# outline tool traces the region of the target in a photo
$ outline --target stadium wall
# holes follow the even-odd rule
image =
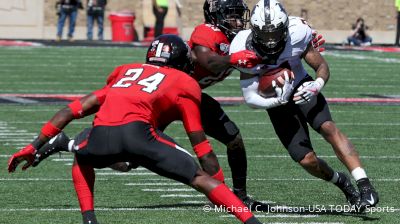
[[[341,43],[349,35],[352,23],[359,17],[363,17],[370,28],[370,33],[376,43],[390,44],[394,43],[396,18],[396,11],[393,0],[281,0],[290,15],[301,16],[308,20],[313,27],[323,34],[329,43]],[[0,0],[0,38],[14,39],[55,39],[57,17],[55,11],[55,0]],[[109,14],[113,12],[126,11],[135,13],[135,26],[139,39],[143,39],[144,27],[147,26],[152,27],[154,23],[154,17],[151,8],[151,0],[110,0],[106,10],[105,31],[105,39],[111,39],[110,21],[107,19]],[[203,21],[203,12],[202,10],[203,0],[180,0],[182,7],[180,16],[179,17],[176,9],[175,0],[170,0],[170,8],[165,22],[165,26],[178,27],[181,35],[185,39],[189,38],[190,34],[195,26]],[[76,39],[86,39],[86,19],[85,10],[80,10],[79,13],[75,36]],[[247,0],[250,9],[254,6],[257,0]],[[67,23],[64,28],[64,34],[66,33]]]

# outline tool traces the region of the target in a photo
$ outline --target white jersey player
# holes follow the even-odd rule
[[[251,29],[239,32],[231,43],[230,54],[246,49],[255,51],[263,59],[262,63],[250,69],[240,69],[240,83],[246,103],[251,107],[267,109],[271,121],[280,140],[294,161],[299,163],[304,169],[314,176],[333,183],[342,190],[351,205],[357,205],[360,212],[371,206],[375,206],[379,200],[378,195],[368,178],[361,164],[358,154],[353,145],[349,140],[337,127],[333,121],[325,98],[320,92],[330,76],[329,67],[326,61],[316,49],[312,47],[312,29],[299,17],[288,17],[286,12],[282,5],[276,0],[260,0],[253,9],[250,20]],[[317,156],[312,146],[309,134],[308,125],[320,134],[332,147],[339,159],[351,173],[357,183],[359,192],[353,187],[349,178],[343,173],[336,172],[324,161]],[[284,87],[275,87],[276,97],[264,98],[258,94],[258,82],[259,76],[276,67],[286,67],[294,72],[295,79],[291,81],[286,77]],[[316,79],[308,75],[302,64],[302,59],[315,71]]]

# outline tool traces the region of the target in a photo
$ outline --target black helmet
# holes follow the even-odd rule
[[[243,0],[206,0],[203,7],[204,15],[206,23],[209,23],[219,28],[228,37],[231,41],[237,33],[241,30],[245,28],[249,20],[250,11],[246,5]],[[233,27],[231,24],[232,19],[235,19],[236,24],[236,19],[240,19],[243,25],[242,27]]]
[[[170,34],[167,34],[159,36],[153,41],[148,49],[146,59],[146,63],[161,66],[166,66],[170,67],[189,73],[191,68],[191,54],[190,47],[178,36]]]

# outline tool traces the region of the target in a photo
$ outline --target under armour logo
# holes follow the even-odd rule
[[[238,65],[246,65],[248,61],[246,60],[240,60],[242,59],[238,60]]]

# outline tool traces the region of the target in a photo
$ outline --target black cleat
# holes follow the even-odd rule
[[[360,194],[352,184],[349,177],[345,174],[340,172],[338,173],[339,177],[337,183],[335,183],[336,186],[340,188],[343,193],[345,194],[347,202],[352,206],[356,206],[359,204],[360,200]]]
[[[234,194],[252,211],[264,212],[268,212],[269,210],[269,205],[255,200],[248,196],[246,192],[245,191],[235,190],[234,189]]]
[[[38,150],[35,156],[35,159],[32,165],[35,166],[39,165],[39,163],[51,155],[56,153],[59,152],[64,151],[68,152],[68,144],[70,140],[68,136],[63,132],[60,132],[60,133],[51,139]]]
[[[379,198],[378,194],[374,188],[369,181],[369,179],[368,178],[365,178],[358,180],[357,183],[360,193],[361,197],[359,205],[359,208],[360,212],[364,212],[367,209],[371,207],[375,207],[378,202],[379,202]]]

